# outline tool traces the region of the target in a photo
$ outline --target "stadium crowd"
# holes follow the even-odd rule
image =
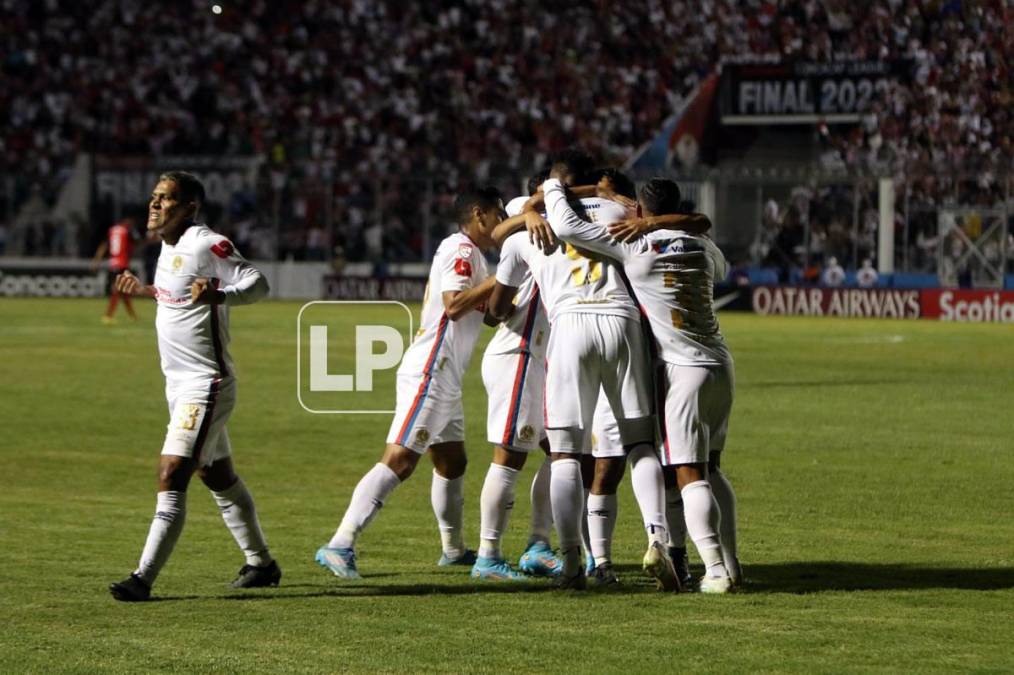
[[[563,146],[574,142],[608,159],[623,160],[655,133],[666,116],[723,60],[761,58],[908,60],[912,76],[886,91],[858,126],[824,130],[824,166],[921,177],[912,183],[913,197],[985,202],[1004,196],[1011,155],[1011,13],[1001,1],[924,0],[718,0],[587,4],[482,0],[405,3],[367,0],[223,3],[220,15],[203,2],[171,4],[0,0],[0,28],[5,36],[0,84],[0,175],[7,178],[0,200],[0,243],[21,252],[54,253],[64,225],[26,223],[15,214],[33,196],[51,204],[77,153],[161,155],[258,153],[268,159],[259,204],[276,203],[276,210],[260,208],[256,217],[264,227],[277,215],[285,230],[273,253],[313,258],[337,243],[349,258],[420,259],[419,213],[438,241],[461,166],[505,187]],[[329,201],[333,232],[320,236],[320,201]],[[226,214],[235,222],[250,214]]]

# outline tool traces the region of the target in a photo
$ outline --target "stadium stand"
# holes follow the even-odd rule
[[[258,154],[268,158],[256,204],[272,204],[285,229],[276,246],[253,252],[258,255],[318,259],[336,254],[351,260],[419,260],[425,253],[421,230],[441,228],[448,193],[467,175],[514,190],[523,174],[565,145],[578,144],[611,161],[621,161],[657,132],[662,121],[723,61],[741,59],[905,59],[912,78],[885,91],[859,125],[819,130],[824,144],[823,164],[866,175],[895,175],[901,187],[899,204],[993,203],[1011,194],[1012,121],[1011,14],[1002,1],[719,0],[588,4],[485,1],[407,3],[378,1],[225,3],[217,16],[201,3],[68,2],[0,1],[0,29],[5,36],[0,91],[0,194],[0,245],[9,254],[51,254],[74,248],[64,224],[39,221],[44,205],[52,203],[78,152],[119,155]],[[868,251],[875,200],[863,195],[860,238],[834,218],[843,195],[801,185],[790,203],[774,204],[761,244],[776,252],[795,247],[799,219],[814,223],[820,245],[855,266]],[[264,209],[232,205],[219,224],[239,239],[263,243]],[[322,232],[324,203],[334,232]],[[370,216],[383,210],[383,225]]]

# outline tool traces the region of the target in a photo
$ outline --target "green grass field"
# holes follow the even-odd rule
[[[722,325],[736,356],[738,392],[724,466],[739,494],[742,556],[750,586],[735,596],[659,595],[638,573],[644,542],[628,482],[623,483],[615,555],[625,584],[618,593],[558,593],[538,584],[521,587],[472,583],[464,570],[437,569],[439,542],[429,502],[429,465],[402,487],[360,541],[361,582],[342,583],[313,563],[313,553],[333,532],[359,477],[379,458],[390,417],[313,415],[302,410],[295,396],[295,322],[300,303],[267,303],[233,311],[233,353],[241,374],[240,400],[229,427],[238,468],[255,495],[265,530],[285,573],[281,588],[239,593],[226,587],[243,561],[204,488],[193,484],[185,533],[154,591],[160,601],[135,605],[113,602],[105,587],[134,568],[153,512],[155,467],[167,416],[149,304],[137,324],[99,325],[100,301],[0,300],[0,385],[2,392],[0,511],[0,672],[175,671],[533,671],[608,672],[715,671],[1011,671],[1014,667],[1014,463],[1010,458],[1014,396],[1014,345],[1010,327],[891,321],[777,319],[725,313]],[[466,492],[468,541],[477,544],[479,492],[489,459],[477,355],[465,389],[470,458]],[[522,479],[506,552],[520,555],[528,519],[526,493],[534,462]]]

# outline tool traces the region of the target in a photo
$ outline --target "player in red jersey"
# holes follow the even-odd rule
[[[137,319],[130,296],[122,294],[117,290],[114,281],[117,276],[125,271],[129,271],[130,261],[136,239],[136,221],[129,217],[113,224],[108,230],[106,238],[98,247],[92,261],[92,269],[97,270],[103,258],[109,254],[108,283],[110,298],[106,311],[102,318],[103,323],[109,325],[115,322],[114,315],[118,302],[122,296],[127,313],[133,320]]]

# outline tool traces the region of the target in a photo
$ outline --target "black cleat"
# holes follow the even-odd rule
[[[111,583],[109,587],[109,591],[116,600],[126,602],[141,602],[149,600],[151,591],[150,586],[139,577],[132,573],[129,577],[120,582]]]
[[[677,578],[679,579],[683,589],[689,589],[693,588],[693,579],[689,567],[689,561],[686,547],[668,547],[668,552],[674,566]]]
[[[249,565],[244,565],[240,570],[237,577],[231,584],[233,588],[251,588],[275,586],[279,584],[282,574],[281,570],[276,561],[272,560],[271,564],[261,567]]]

